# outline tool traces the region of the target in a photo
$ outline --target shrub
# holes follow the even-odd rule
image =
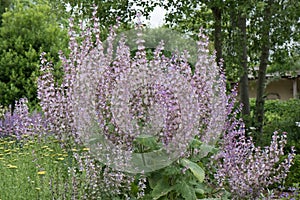
[[[300,184],[300,155],[298,154],[295,156],[294,163],[291,167],[285,182],[285,186],[287,187],[291,187],[295,184]]]
[[[265,105],[265,120],[261,142],[260,146],[264,146],[269,144],[274,131],[287,132],[288,134],[288,141],[285,149],[289,149],[294,145],[296,152],[300,152],[300,127],[295,123],[300,121],[300,99],[291,99],[286,101],[274,100],[266,100]],[[255,101],[251,99],[251,107],[253,111],[255,105]]]
[[[39,74],[39,56],[41,52],[46,51],[48,52],[48,59],[52,60],[54,64],[56,78],[61,77],[61,71],[59,66],[57,54],[60,49],[66,50],[67,44],[67,31],[60,27],[57,16],[53,13],[49,4],[45,1],[32,2],[28,0],[24,1],[13,1],[11,6],[2,16],[2,25],[0,28],[0,94],[0,104],[7,106],[11,105],[14,109],[14,102],[23,97],[28,99],[30,107],[37,104],[37,86],[36,81]]]

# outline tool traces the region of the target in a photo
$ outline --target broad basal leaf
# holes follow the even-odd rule
[[[205,173],[203,169],[197,164],[187,159],[182,159],[181,162],[181,164],[185,167],[189,168],[194,175],[199,181],[199,182],[203,182],[205,177]]]

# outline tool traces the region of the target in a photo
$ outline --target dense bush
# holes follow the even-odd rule
[[[291,166],[290,171],[288,174],[287,178],[285,182],[285,185],[290,187],[296,184],[300,185],[300,155],[298,154],[297,154],[294,159],[294,164]]]
[[[15,101],[25,96],[31,104],[36,104],[37,100],[36,96],[37,90],[36,80],[39,74],[40,53],[44,51],[48,52],[48,59],[54,63],[55,73],[56,78],[61,77],[61,70],[59,70],[58,56],[57,54],[59,50],[66,50],[68,42],[67,30],[63,30],[59,25],[57,16],[53,13],[49,4],[47,1],[39,1],[35,3],[31,1],[12,1],[12,5],[10,7],[2,16],[2,25],[0,29],[0,104],[7,106],[11,104],[14,105]]]
[[[73,20],[70,21],[70,48],[71,52],[69,56],[60,55],[65,72],[63,81],[61,85],[56,84],[51,73],[52,67],[42,55],[42,75],[38,81],[38,96],[41,101],[41,107],[48,122],[49,132],[54,132],[59,138],[69,142],[73,137],[77,143],[88,142],[94,158],[89,159],[93,163],[98,160],[92,169],[96,176],[90,179],[95,183],[91,185],[97,197],[108,198],[124,195],[130,195],[130,185],[137,183],[136,196],[142,198],[158,199],[162,197],[166,199],[197,199],[197,188],[204,180],[204,170],[196,163],[200,160],[191,161],[186,159],[190,154],[186,151],[189,145],[190,139],[201,140],[205,142],[212,142],[218,139],[215,134],[221,134],[226,116],[226,108],[225,79],[220,73],[214,57],[208,53],[208,42],[206,37],[200,34],[198,45],[198,59],[193,74],[187,60],[187,54],[176,54],[170,59],[161,54],[165,46],[161,41],[155,49],[153,59],[149,61],[146,56],[144,42],[141,38],[141,26],[137,27],[138,31],[136,40],[138,49],[133,57],[126,43],[126,39],[123,35],[117,45],[117,49],[112,47],[116,36],[113,28],[107,40],[107,49],[103,48],[103,43],[100,39],[98,19],[94,16],[91,27],[82,27],[82,31],[77,34],[73,28]],[[165,170],[165,178],[157,182],[157,171],[153,183],[148,173],[165,167],[164,162],[174,161],[173,153],[178,156],[173,164],[169,163],[172,171]],[[97,120],[96,132],[92,132],[91,116]],[[163,156],[165,151],[172,152],[172,156],[159,159],[160,152]],[[195,145],[195,157],[203,152]],[[185,179],[181,177],[183,169],[187,169]],[[159,153],[154,157],[150,157],[155,149]],[[95,146],[90,144],[90,140],[97,142]],[[104,163],[107,169],[101,171]],[[116,180],[113,176],[124,177]]]
[[[263,129],[263,133],[261,139],[261,147],[269,144],[271,140],[272,135],[274,131],[287,132],[288,134],[288,142],[286,148],[289,149],[294,145],[296,152],[300,153],[300,126],[295,122],[300,122],[300,99],[291,99],[286,101],[274,100],[266,100],[265,105],[265,120]],[[251,107],[254,111],[255,103],[254,99],[251,99]]]

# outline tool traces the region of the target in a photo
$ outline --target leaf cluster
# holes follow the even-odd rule
[[[168,200],[177,199],[195,200],[198,199],[218,199],[222,196],[224,200],[229,197],[229,193],[222,190],[218,190],[218,186],[209,183],[205,176],[210,174],[208,165],[210,164],[209,157],[217,152],[218,150],[211,146],[204,144],[197,139],[194,139],[191,143],[188,151],[191,153],[189,157],[181,158],[169,166],[159,170],[145,174],[147,178],[147,182],[146,186],[144,199]],[[150,151],[157,150],[158,145],[157,141],[153,140],[153,137],[140,137],[136,142],[145,147]],[[196,150],[203,153],[202,154],[192,153]],[[136,186],[132,184],[132,188],[136,188]],[[203,154],[208,155],[203,158]]]

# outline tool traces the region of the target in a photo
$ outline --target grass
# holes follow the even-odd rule
[[[21,141],[13,137],[0,138],[0,200],[42,199],[82,199],[86,194],[92,192],[87,190],[89,182],[85,170],[79,170],[79,165],[73,154],[75,153],[83,156],[88,155],[88,148],[71,145],[67,148],[62,146],[62,141],[57,140],[53,137],[45,137],[37,136],[33,137],[25,136]],[[299,199],[299,185],[297,185],[292,192],[275,191],[276,199]],[[261,198],[264,199],[274,199],[272,198]]]
[[[21,140],[16,140],[14,137],[0,138],[0,191],[0,200],[12,199],[16,200],[21,199],[51,199],[56,196],[59,197],[64,197],[69,200],[75,194],[72,190],[72,181],[75,176],[80,176],[80,174],[74,174],[71,169],[76,169],[76,163],[72,153],[77,152],[83,152],[87,150],[86,148],[69,150],[62,148],[59,141],[52,137],[43,138],[39,137],[26,137]],[[84,186],[76,193],[84,192]]]

